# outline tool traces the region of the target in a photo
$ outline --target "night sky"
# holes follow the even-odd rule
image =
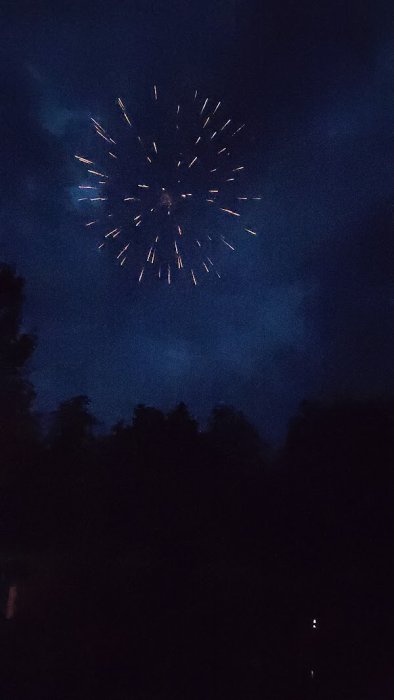
[[[24,326],[37,333],[39,342],[30,367],[40,411],[53,411],[60,400],[82,393],[91,396],[93,412],[108,426],[121,418],[130,419],[134,405],[141,402],[167,409],[183,399],[202,422],[216,403],[227,402],[244,411],[268,439],[279,439],[302,398],[376,395],[393,390],[394,293],[392,124],[394,56],[390,2],[291,2],[223,0],[208,3],[182,0],[96,3],[34,3],[27,7],[10,3],[1,23],[1,260],[12,263],[27,280]],[[258,237],[240,237],[235,254],[223,255],[222,278],[197,286],[139,284],[104,251],[97,252],[96,240],[86,228],[75,194],[81,171],[73,154],[84,153],[91,134],[89,116],[106,122],[119,95],[142,111],[153,85],[177,99],[196,90],[224,101],[227,110],[246,122],[242,146],[248,168],[247,187],[261,196],[253,214]]]

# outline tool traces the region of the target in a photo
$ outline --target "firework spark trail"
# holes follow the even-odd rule
[[[154,130],[159,139],[146,138],[147,150],[142,139],[134,130],[134,124],[127,113],[125,103],[119,96],[116,101],[120,111],[119,117],[124,129],[131,129],[142,150],[138,157],[153,176],[146,181],[142,169],[135,185],[140,198],[118,190],[123,176],[125,159],[131,159],[130,148],[120,141],[115,153],[112,145],[110,151],[101,141],[101,148],[106,149],[102,156],[91,158],[76,153],[75,157],[87,170],[87,177],[102,178],[93,185],[84,184],[77,186],[82,190],[98,192],[91,196],[77,198],[80,203],[90,201],[96,206],[110,207],[110,213],[103,212],[103,218],[91,218],[84,226],[100,231],[106,217],[115,216],[113,223],[121,224],[108,231],[102,231],[103,241],[97,248],[102,249],[108,240],[110,248],[118,236],[121,244],[115,252],[116,261],[123,267],[130,252],[128,267],[139,264],[138,282],[142,281],[146,271],[146,262],[158,269],[158,277],[172,284],[185,266],[177,241],[181,237],[193,284],[198,285],[196,270],[213,271],[220,277],[212,259],[215,239],[234,252],[235,248],[217,229],[217,224],[211,228],[213,237],[202,230],[198,222],[198,202],[204,200],[211,205],[211,212],[217,209],[237,219],[242,215],[231,207],[229,197],[241,201],[253,200],[260,201],[261,197],[249,197],[231,194],[232,183],[242,178],[245,166],[234,163],[224,138],[233,119],[223,120],[222,111],[216,115],[223,102],[211,102],[209,98],[198,98],[197,89],[194,94],[195,127],[202,131],[190,140],[190,125],[186,117],[176,125],[178,145],[170,166],[163,165],[168,155],[158,158],[158,140],[162,143],[161,152],[166,154],[167,145],[159,128],[165,126],[165,121]],[[91,121],[98,136],[110,145],[117,143],[99,121],[91,117]],[[131,218],[120,210],[119,200],[126,207],[131,203],[139,203]],[[148,238],[155,241],[154,245],[146,246],[141,260],[141,247]],[[172,167],[178,175],[177,184],[166,187],[174,179],[171,175]],[[244,226],[241,230],[256,237],[258,231]],[[230,135],[232,137],[239,133],[246,125],[241,123]],[[153,101],[158,103],[158,88],[153,85]],[[181,105],[177,104],[171,114],[179,116]],[[198,147],[198,154],[189,151],[191,142]],[[182,114],[188,115],[188,106],[182,103]],[[161,227],[161,242],[153,227]],[[172,239],[172,254],[168,253],[169,238]],[[156,109],[160,115],[163,108],[159,103]],[[191,209],[188,203],[194,200],[197,204]],[[211,161],[218,158],[219,168]],[[130,193],[130,176],[127,176],[128,188]],[[183,201],[187,209],[177,206]],[[217,173],[214,180],[208,173]],[[176,212],[177,221],[170,216]],[[204,175],[206,179],[205,192],[203,184]],[[163,219],[163,213],[168,221],[168,226]],[[198,228],[198,239],[193,234]],[[159,182],[167,185],[158,187]],[[192,168],[198,162],[200,167]],[[216,150],[212,142],[216,140]]]
[[[221,239],[225,245],[231,249],[233,252],[235,249],[231,244],[227,242],[223,236],[222,235],[222,239]]]
[[[219,101],[216,106],[212,114],[213,117],[216,113],[221,104],[221,101]]]
[[[95,126],[97,128],[103,131],[104,131],[103,127],[93,118],[91,116],[91,120]]]
[[[87,164],[93,165],[94,163],[94,162],[83,157],[78,155],[75,155],[75,158],[81,162]]]
[[[98,130],[96,129],[97,134],[100,136],[109,143],[111,143],[109,139],[103,134]]]
[[[116,228],[105,234],[105,238],[107,238],[111,236],[112,235],[120,233],[120,229]]]
[[[89,169],[88,172],[95,175],[102,177],[109,177],[103,173],[101,173],[97,171]]]
[[[129,118],[124,104],[121,99],[119,97],[117,101],[122,111],[124,117],[129,126],[132,127],[132,124]]]
[[[129,248],[130,244],[130,242],[126,244],[120,252],[119,255],[119,257]]]
[[[245,124],[243,124],[237,129],[235,129],[237,130],[230,135],[233,136],[234,136],[242,130],[245,126]]]
[[[228,119],[225,124],[221,127],[220,131],[222,131],[230,124],[231,120],[232,119]]]
[[[220,207],[221,211],[222,211],[234,216],[240,217],[240,214],[237,212],[224,208]]]
[[[200,113],[200,117],[202,115],[205,108],[208,102],[208,98],[206,98]]]
[[[116,143],[109,135],[103,127],[93,118],[91,118],[92,123],[93,122],[95,129],[98,134],[99,135],[107,141],[116,145]]]

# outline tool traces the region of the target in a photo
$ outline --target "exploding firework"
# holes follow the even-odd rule
[[[155,276],[170,285],[179,275],[188,278],[195,286],[208,274],[221,276],[216,261],[222,259],[224,251],[235,251],[237,237],[242,233],[255,236],[256,232],[247,219],[244,202],[261,198],[245,196],[240,186],[246,170],[239,149],[239,138],[245,126],[224,115],[221,101],[198,97],[197,90],[190,99],[170,107],[164,98],[161,105],[158,88],[153,86],[151,112],[144,120],[144,129],[140,129],[121,97],[116,102],[118,113],[117,122],[110,130],[91,117],[92,126],[98,137],[94,156],[74,155],[86,170],[84,182],[79,185],[80,201],[93,207],[93,213],[84,226],[95,231],[100,238],[98,249],[110,248],[120,267],[130,267],[134,277],[140,283],[149,276]]]

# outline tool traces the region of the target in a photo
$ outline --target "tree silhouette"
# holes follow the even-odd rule
[[[90,399],[84,395],[78,395],[62,402],[54,413],[51,428],[49,434],[49,441],[52,445],[54,449],[73,451],[86,447],[92,439],[93,429],[97,422],[89,410]]]
[[[198,426],[197,421],[192,418],[185,403],[181,402],[171,411],[167,415],[167,426],[170,439],[175,440],[184,444],[194,440],[196,438],[198,431]]]
[[[53,414],[47,440],[47,449],[45,457],[45,481],[43,485],[49,509],[48,517],[50,525],[48,533],[53,540],[78,546],[88,535],[98,521],[98,511],[101,505],[102,471],[98,467],[99,462],[93,430],[96,420],[89,410],[89,398],[84,395],[78,395],[62,402]]]
[[[133,418],[133,432],[136,439],[143,444],[153,444],[158,441],[162,440],[165,432],[165,415],[158,409],[140,404],[135,407]]]
[[[23,532],[31,526],[29,522],[34,494],[34,474],[38,448],[38,431],[37,422],[32,412],[32,406],[35,396],[33,388],[28,379],[26,366],[35,346],[35,337],[21,331],[23,300],[24,302],[24,280],[9,266],[2,264],[0,268],[0,449],[1,456],[0,469],[0,536],[21,537]]]
[[[0,265],[0,419],[1,428],[0,435],[1,449],[3,456],[7,456],[26,441],[30,442],[36,435],[36,425],[31,410],[35,394],[32,386],[26,377],[26,364],[31,356],[35,346],[35,336],[21,332],[21,321],[24,296],[24,280],[16,274],[12,268],[6,265]]]

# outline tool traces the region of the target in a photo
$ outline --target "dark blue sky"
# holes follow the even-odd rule
[[[15,2],[1,28],[1,245],[3,261],[14,263],[27,280],[26,328],[36,330],[40,341],[31,366],[39,410],[53,410],[58,401],[77,393],[89,394],[95,414],[108,424],[129,416],[138,401],[166,408],[183,399],[202,421],[214,404],[221,401],[238,406],[269,438],[279,437],[302,398],[380,393],[394,390],[393,353],[394,326],[393,239],[392,93],[394,56],[390,2],[247,2],[232,0],[214,2],[97,2],[34,4],[29,10]],[[83,226],[73,190],[80,180],[73,153],[82,152],[90,134],[89,115],[105,119],[113,113],[115,98],[121,95],[132,105],[142,105],[154,82],[176,99],[197,87],[203,94],[218,96],[247,123],[242,149],[249,165],[248,188],[262,196],[254,217],[259,237],[242,239],[234,257],[224,256],[222,280],[196,287],[138,286],[114,264],[113,256],[98,254],[95,242]]]

